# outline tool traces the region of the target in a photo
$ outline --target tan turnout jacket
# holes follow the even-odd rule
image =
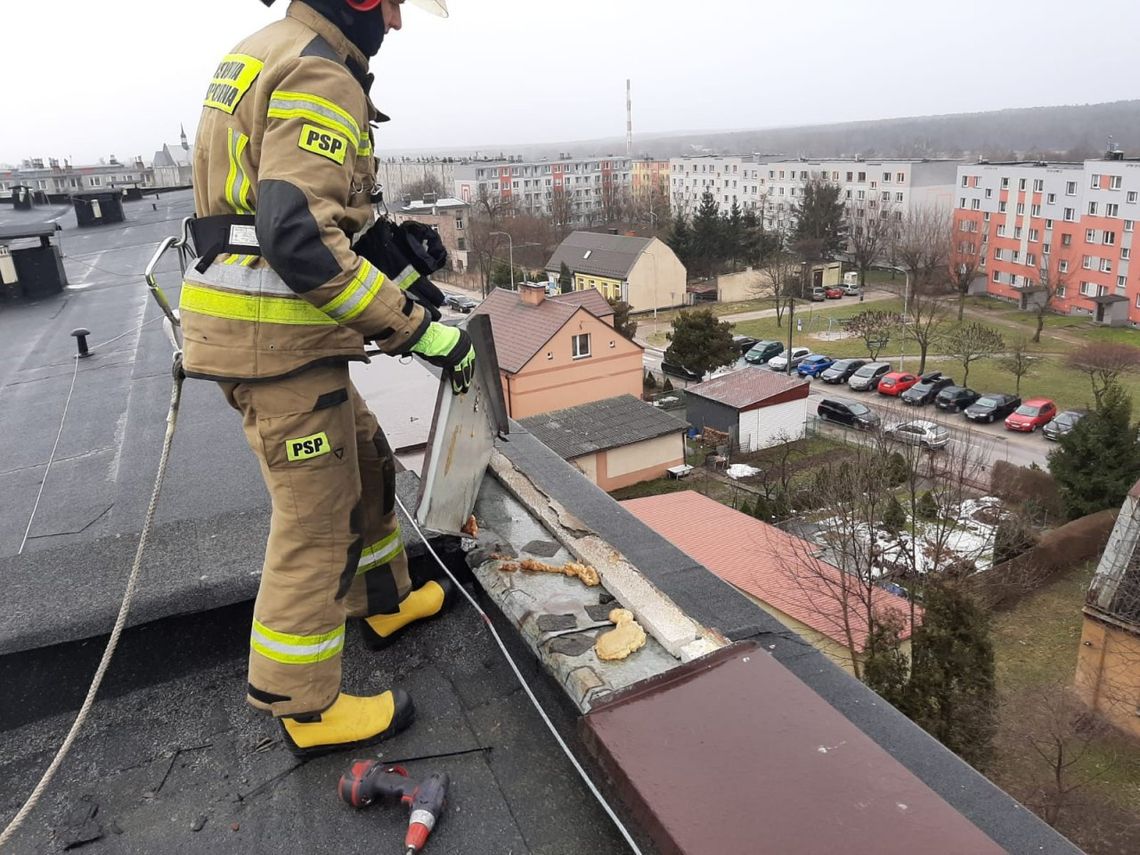
[[[351,237],[372,222],[376,171],[370,122],[378,115],[350,66],[362,77],[368,61],[337,28],[305,4],[293,2],[286,17],[242,41],[220,63],[207,90],[193,157],[196,215],[253,214],[259,254],[220,254],[203,274],[192,267],[184,278],[180,304],[184,336],[184,365],[189,376],[238,381],[288,376],[316,364],[364,358],[363,341],[371,338],[386,352],[405,351],[426,329],[425,311],[406,297],[400,287],[352,250]]]

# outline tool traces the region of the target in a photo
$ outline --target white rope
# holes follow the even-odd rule
[[[396,501],[416,533],[438,565],[481,617],[525,693],[555,740],[582,780],[621,834],[635,855],[643,855],[630,833],[560,735],[510,654],[488,615],[469,592],[459,582],[436,552],[400,499],[397,495]]]
[[[7,843],[26,819],[48,787],[71,748],[90,712],[125,625],[140,570],[145,547],[156,509],[169,458],[180,402],[183,376],[179,365],[175,369],[167,427],[155,482],[130,573],[119,612],[102,657],[82,706],[55,756],[29,797],[0,835],[0,847]]]
[[[21,555],[29,538],[29,534],[43,494],[48,476],[52,467],[64,427],[69,407],[73,394],[80,360],[78,356],[73,356],[74,364],[73,375],[61,417],[58,431],[37,494],[17,555]]]

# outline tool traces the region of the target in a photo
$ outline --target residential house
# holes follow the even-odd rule
[[[629,394],[520,419],[522,425],[561,457],[574,465],[603,490],[610,491],[644,481],[664,477],[669,468],[682,465],[685,461],[684,435],[688,428],[686,422]]]
[[[1140,541],[1140,482],[1136,483],[1125,499],[1090,586],[1083,611],[1083,623],[1075,683],[1076,690],[1089,707],[1098,711],[1120,729],[1140,738],[1140,553],[1136,550]]]
[[[643,347],[625,338],[613,328],[613,310],[599,292],[593,289],[547,297],[544,286],[523,284],[518,292],[496,288],[473,313],[490,316],[508,414],[517,419],[626,394],[638,396],[642,393]]]
[[[809,383],[797,375],[790,376],[763,368],[748,366],[686,388],[688,421],[700,431],[709,428],[729,435],[731,443],[744,453],[804,437],[807,419]]]
[[[853,671],[852,655],[859,657],[865,652],[868,633],[865,594],[856,583],[843,584],[842,570],[820,559],[817,546],[762,521],[724,505],[697,492],[685,491],[623,501],[622,506],[645,524],[739,591],[849,672]],[[901,647],[909,656],[910,638],[910,604],[906,600],[878,587],[871,589],[871,609],[876,616],[891,615],[902,620]],[[921,621],[922,609],[916,606],[916,619]]]
[[[427,195],[424,199],[411,201],[402,206],[396,215],[397,221],[414,220],[430,226],[437,231],[447,252],[450,269],[461,273],[468,270],[469,260],[468,234],[469,228],[469,205],[461,200],[449,197],[437,198]]]
[[[671,249],[659,239],[602,233],[575,231],[562,242],[548,261],[545,269],[550,276],[557,279],[564,264],[572,272],[575,292],[594,288],[607,299],[624,300],[636,312],[683,305],[686,301],[686,269]]]

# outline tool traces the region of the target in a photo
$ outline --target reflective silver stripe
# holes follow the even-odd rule
[[[410,264],[395,278],[394,283],[403,291],[408,289],[419,277],[418,273]]]
[[[212,264],[203,274],[197,271],[195,263],[190,264],[184,276],[185,281],[213,288],[253,295],[264,295],[302,299],[274,272],[269,268],[255,268],[238,265]]]
[[[256,623],[251,631],[251,645],[254,649],[272,659],[288,664],[299,664],[323,661],[334,656],[342,650],[344,645],[344,630],[343,626],[330,638],[320,642],[308,644],[289,642],[274,638],[260,631]]]
[[[381,284],[382,273],[370,263],[365,261],[361,271],[364,278],[352,281],[337,297],[320,309],[337,321],[350,319],[361,312],[374,297]]]
[[[311,97],[307,98],[297,93],[284,93],[277,91],[269,102],[267,112],[268,118],[310,118],[334,130],[338,130],[348,136],[355,148],[360,149],[361,139],[358,123],[346,112],[342,112],[332,108],[331,102],[324,103]]]
[[[386,545],[375,545],[363,551],[358,564],[357,574],[366,572],[389,561],[401,553],[403,548],[398,529],[394,534],[396,538]],[[384,544],[383,540],[378,544]]]

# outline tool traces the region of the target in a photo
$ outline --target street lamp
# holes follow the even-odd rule
[[[491,236],[500,235],[508,237],[509,247],[510,281],[512,290],[516,290],[514,279],[513,258],[513,239],[509,233],[501,231],[494,231],[487,233]]]

